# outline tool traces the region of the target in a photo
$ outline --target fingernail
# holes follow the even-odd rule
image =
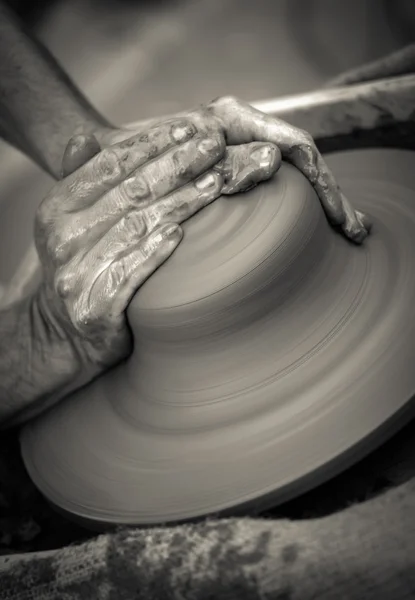
[[[182,143],[190,139],[194,136],[195,132],[195,128],[189,122],[185,122],[174,125],[171,132],[173,139],[178,143]]]
[[[218,144],[217,140],[210,138],[208,138],[203,140],[198,143],[198,149],[201,153],[206,154],[207,154],[218,148]]]
[[[208,173],[196,181],[195,184],[198,190],[202,191],[206,191],[210,189],[215,188],[217,184],[217,176],[216,176],[212,173]]]
[[[251,158],[257,163],[259,167],[263,167],[263,168],[267,167],[271,164],[273,156],[273,148],[268,145],[262,145],[251,152]]]

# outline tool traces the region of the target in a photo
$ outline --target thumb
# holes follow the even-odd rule
[[[85,164],[100,152],[101,148],[99,143],[93,134],[85,135],[74,135],[69,141],[65,150],[62,161],[61,177],[64,178],[68,176]]]

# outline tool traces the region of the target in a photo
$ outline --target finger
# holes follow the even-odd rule
[[[141,286],[171,255],[177,247],[182,239],[183,233],[182,229],[176,223],[165,223],[128,247],[120,248],[118,239],[114,232],[113,240],[114,246],[109,241],[109,254],[113,256],[110,264],[98,263],[94,271],[98,275],[85,284],[90,290],[93,305],[99,307],[115,317],[123,314],[132,298]]]
[[[224,137],[214,136],[206,139],[195,138],[174,149],[170,150],[157,159],[149,162],[137,170],[135,174],[110,191],[97,201],[94,205],[79,213],[84,223],[88,223],[88,229],[83,232],[88,235],[88,241],[101,236],[125,215],[129,212],[146,208],[176,191],[197,178],[207,171],[222,158],[225,152]]]
[[[222,192],[224,194],[232,194],[245,191],[252,188],[262,181],[268,180],[279,168],[281,164],[281,154],[277,146],[273,144],[259,143],[253,143],[228,147],[226,151],[225,156],[213,169],[222,174],[224,181]]]
[[[131,210],[124,215],[103,235],[97,236],[97,232],[88,232],[88,243],[95,241],[95,245],[88,252],[90,264],[101,264],[104,256],[107,262],[113,261],[117,255],[136,245],[153,231],[168,223],[174,223],[178,224],[189,218],[220,195],[223,180],[220,174],[210,171],[195,181],[143,209]]]
[[[93,134],[89,135],[77,135],[72,137],[69,141],[64,153],[62,161],[61,177],[64,178],[75,172],[77,170],[99,153],[101,149],[99,143]]]
[[[338,227],[348,239],[360,245],[368,235],[369,231],[366,227],[366,220],[360,220],[356,211],[339,187],[331,171],[311,139],[306,142],[297,144],[293,148],[291,154],[291,161],[308,179],[313,186],[319,198],[328,219],[331,224]]]
[[[210,116],[211,114],[221,127],[225,135],[228,145],[233,145],[246,144],[252,142],[268,142],[276,144],[284,155],[284,149],[289,149],[290,141],[290,130],[294,128],[287,123],[277,118],[262,112],[248,104],[238,99],[231,97],[223,97],[215,100],[208,105],[205,110]]]
[[[206,110],[217,119],[224,134],[228,144],[244,144],[253,141],[259,141],[270,142],[278,145],[283,158],[295,165],[307,178],[313,186],[318,196],[329,221],[334,225],[339,226],[347,238],[357,243],[361,243],[368,236],[368,230],[359,219],[355,211],[340,190],[331,171],[316,147],[311,137],[305,132],[281,120],[266,114],[241,101],[231,97],[223,97],[211,103]]]
[[[179,189],[158,201],[149,205],[147,208],[137,211],[132,211],[127,215],[126,219],[134,219],[140,234],[143,235],[168,222],[180,224],[217,199],[222,194],[223,178],[220,173],[211,170],[195,181]],[[125,227],[124,219],[119,224],[120,234]]]
[[[171,193],[194,180],[213,166],[224,156],[226,147],[223,136],[213,135],[211,137],[201,138],[195,138],[187,142],[180,147],[167,152],[158,159],[149,162],[136,172],[133,178],[121,183],[120,188],[121,197],[128,198],[128,201],[135,200],[135,192],[138,186],[140,193],[138,199],[143,200],[141,192],[145,186],[148,191],[148,200],[155,201]],[[134,194],[129,194],[127,190],[132,188]]]
[[[83,166],[63,180],[53,197],[58,206],[64,205],[67,212],[73,212],[93,203],[101,196],[118,185],[137,169],[175,146],[179,147],[187,140],[191,139],[196,134],[196,128],[187,118],[167,121],[148,130],[112,146],[104,149],[91,159]]]

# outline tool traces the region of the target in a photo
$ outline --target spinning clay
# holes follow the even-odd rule
[[[134,337],[133,356],[29,424],[21,431],[21,450],[29,474],[42,493],[60,510],[90,525],[121,524],[139,525],[180,521],[211,514],[232,514],[268,508],[303,492],[360,459],[403,425],[413,412],[412,397],[415,391],[415,154],[404,151],[380,150],[348,152],[327,158],[342,189],[356,207],[373,217],[373,231],[361,247],[353,245],[329,225],[313,188],[295,168],[284,163],[273,179],[246,193],[221,198],[184,224],[185,238],[170,259],[142,286],[127,310]]]

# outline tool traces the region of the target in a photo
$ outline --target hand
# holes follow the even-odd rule
[[[35,226],[35,241],[43,271],[44,280],[37,293],[37,305],[50,326],[72,341],[81,360],[84,373],[86,368],[91,377],[125,357],[131,348],[131,339],[126,320],[125,311],[132,297],[145,280],[171,255],[182,239],[180,223],[217,198],[222,192],[223,178],[216,165],[232,174],[233,165],[239,165],[242,157],[251,151],[261,156],[254,171],[256,179],[269,177],[279,166],[280,157],[276,148],[268,144],[252,144],[233,149],[226,157],[224,137],[215,131],[207,135],[186,118],[165,121],[102,151],[96,139],[79,136],[70,141],[63,160],[63,174],[67,176],[55,186],[38,208]],[[240,178],[241,187],[246,186],[246,179]]]
[[[229,153],[240,144],[247,144],[254,141],[275,144],[279,149],[283,159],[291,163],[303,173],[313,186],[329,221],[332,225],[339,228],[347,238],[358,244],[362,243],[371,229],[371,223],[368,217],[354,208],[339,188],[333,175],[317,148],[312,138],[308,133],[274,117],[261,112],[241,101],[232,97],[223,97],[199,108],[181,114],[207,134],[222,133],[228,146]],[[111,144],[118,140],[127,138],[132,135],[133,130],[108,129],[102,132],[101,138],[104,144]],[[225,186],[224,193],[233,193],[238,190],[237,169],[233,168],[232,173],[225,174]],[[253,168],[248,154],[244,166],[245,174]]]

